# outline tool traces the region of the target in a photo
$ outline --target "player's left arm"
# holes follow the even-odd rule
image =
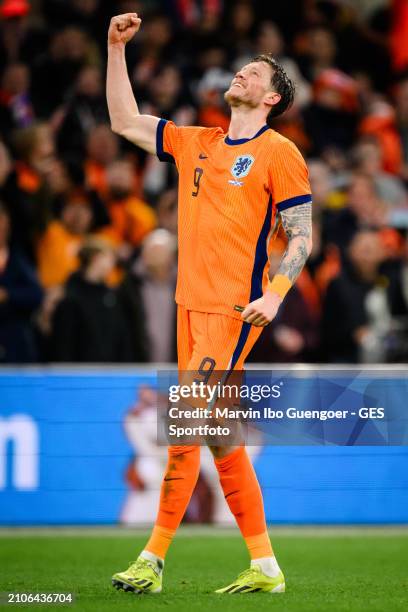
[[[312,247],[312,202],[298,205],[285,210],[280,213],[282,224],[288,239],[288,244],[275,276],[282,275],[287,277],[292,285],[296,281],[310,254]],[[272,280],[270,287],[274,284]]]
[[[280,212],[282,224],[288,239],[288,244],[277,271],[272,281],[268,284],[268,288],[262,297],[248,304],[242,314],[243,320],[256,326],[266,326],[274,319],[286,294],[298,277],[311,251],[312,245],[312,204],[309,202],[288,208]]]

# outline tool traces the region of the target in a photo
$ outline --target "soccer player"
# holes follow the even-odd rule
[[[255,58],[235,75],[224,98],[231,107],[231,120],[227,135],[220,128],[178,127],[172,122],[139,113],[128,76],[125,58],[125,44],[139,31],[141,20],[136,13],[129,13],[112,18],[108,34],[107,98],[113,131],[160,159],[176,164],[179,175],[178,225],[179,239],[179,257],[176,299],[178,306],[178,362],[180,371],[199,371],[208,367],[226,371],[242,370],[246,357],[265,326],[273,320],[287,292],[296,280],[311,250],[311,196],[306,165],[295,145],[269,127],[270,121],[285,111],[293,103],[294,87],[282,68],[271,56],[263,55]],[[284,592],[286,582],[273,553],[267,530],[260,487],[244,445],[211,447],[225,498],[243,536],[251,558],[250,566],[231,585],[218,589],[219,593]],[[167,468],[162,485],[157,519],[150,538],[136,561],[126,570],[113,575],[113,586],[138,593],[159,593],[162,588],[162,575],[166,553],[185,512],[198,477],[200,460],[200,446],[170,446]],[[270,283],[268,277],[268,239],[276,224],[278,214],[288,239],[288,244],[277,272]]]

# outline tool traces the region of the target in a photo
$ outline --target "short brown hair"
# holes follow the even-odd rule
[[[80,264],[80,271],[86,271],[96,255],[108,252],[112,250],[111,246],[107,241],[102,238],[90,236],[85,240],[78,253],[78,257]]]
[[[295,86],[293,82],[289,77],[281,65],[275,60],[271,54],[261,54],[252,59],[251,62],[265,62],[272,68],[271,86],[281,97],[280,101],[277,104],[273,105],[267,116],[267,124],[271,126],[273,119],[282,114],[293,105],[295,90]]]

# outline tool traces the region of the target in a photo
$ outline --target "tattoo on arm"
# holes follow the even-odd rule
[[[280,213],[282,224],[288,239],[288,244],[279,266],[277,273],[288,276],[292,283],[297,279],[310,253],[312,241],[312,203],[306,203],[289,208]]]

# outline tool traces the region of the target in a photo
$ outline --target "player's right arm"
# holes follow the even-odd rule
[[[116,16],[111,19],[108,35],[108,49],[107,82],[106,89],[108,106],[112,130],[148,152],[156,154],[156,136],[159,119],[153,116],[140,114],[132,89],[128,75],[125,57],[125,46],[140,28],[141,20],[136,13],[128,13]]]

